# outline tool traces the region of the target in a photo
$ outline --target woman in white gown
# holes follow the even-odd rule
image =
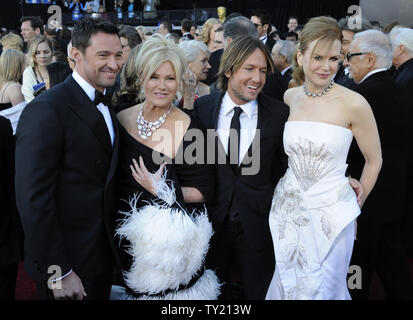
[[[285,175],[279,182],[275,190],[269,218],[269,223],[273,240],[276,260],[276,269],[267,293],[266,299],[315,299],[319,300],[350,299],[346,279],[355,237],[355,220],[360,213],[360,208],[375,184],[382,164],[380,142],[375,120],[370,107],[366,100],[358,94],[334,83],[332,79],[337,71],[341,47],[341,31],[333,18],[319,17],[310,20],[303,29],[297,53],[297,72],[303,72],[305,81],[303,86],[290,89],[284,94],[284,102],[290,106],[290,115],[284,129],[284,146],[289,165]],[[354,136],[366,161],[360,181],[364,196],[358,199],[350,184],[349,179],[345,177],[347,153]]]

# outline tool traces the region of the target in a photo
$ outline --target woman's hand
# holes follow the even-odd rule
[[[149,172],[144,164],[142,157],[140,155],[139,160],[139,165],[135,159],[132,159],[133,165],[130,165],[131,171],[132,171],[132,175],[137,182],[146,190],[155,196],[157,196],[157,187],[162,177],[166,164],[164,163],[161,165],[157,172],[153,173]]]
[[[365,199],[364,194],[364,190],[362,184],[357,180],[349,176],[348,178],[351,186],[356,194],[358,203],[360,208],[363,206]]]
[[[184,100],[184,109],[188,109],[192,110],[193,108],[195,93],[197,85],[197,80],[196,75],[192,72],[190,68],[188,67],[183,77],[183,82],[182,93]]]

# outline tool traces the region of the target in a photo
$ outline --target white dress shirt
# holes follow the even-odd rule
[[[217,129],[218,135],[226,153],[228,154],[228,146],[229,132],[232,118],[234,114],[234,107],[239,106],[243,111],[240,116],[240,126],[241,128],[240,135],[239,165],[241,163],[249,148],[256,134],[258,115],[258,104],[256,100],[251,101],[244,105],[238,105],[232,101],[227,91],[223,98],[218,118]]]
[[[103,116],[108,130],[110,135],[112,146],[113,146],[114,141],[114,137],[115,135],[112,121],[108,107],[102,103],[101,103],[96,106]],[[80,86],[91,100],[93,102],[95,98],[95,91],[96,89],[85,80],[74,70],[72,75],[74,79]],[[106,94],[106,88],[105,90],[104,94],[105,92]]]
[[[291,65],[287,67],[281,71],[281,74],[284,75],[291,67],[292,69],[292,65]]]
[[[266,44],[268,37],[266,34],[265,36],[261,37],[260,38],[261,41],[265,44]]]

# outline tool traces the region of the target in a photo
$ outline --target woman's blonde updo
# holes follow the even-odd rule
[[[336,40],[342,41],[342,34],[341,30],[338,26],[337,22],[334,18],[323,16],[310,19],[308,23],[306,23],[302,31],[297,49],[303,54],[306,52],[311,42],[318,40],[313,50],[314,51],[317,47],[320,41],[328,47]],[[299,66],[297,59],[297,51],[293,58],[293,74],[292,76],[296,83],[300,85],[305,81],[305,75],[302,66]]]
[[[167,39],[162,34],[154,34],[142,44],[138,54],[136,56],[133,64],[137,73],[140,89],[139,98],[144,100],[144,93],[142,89],[153,74],[162,63],[169,61],[172,65],[174,69],[178,86],[178,90],[181,89],[182,78],[186,68],[185,58],[182,51],[174,41]]]

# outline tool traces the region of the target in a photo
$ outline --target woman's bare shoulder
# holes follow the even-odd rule
[[[284,102],[288,105],[293,101],[294,97],[296,97],[299,92],[300,88],[298,87],[294,87],[285,91],[284,96]]]
[[[370,108],[369,104],[365,98],[360,94],[352,90],[342,86],[338,85],[337,86],[338,91],[339,89],[339,94],[342,101],[344,105],[350,109],[355,111],[358,110],[365,108]]]

